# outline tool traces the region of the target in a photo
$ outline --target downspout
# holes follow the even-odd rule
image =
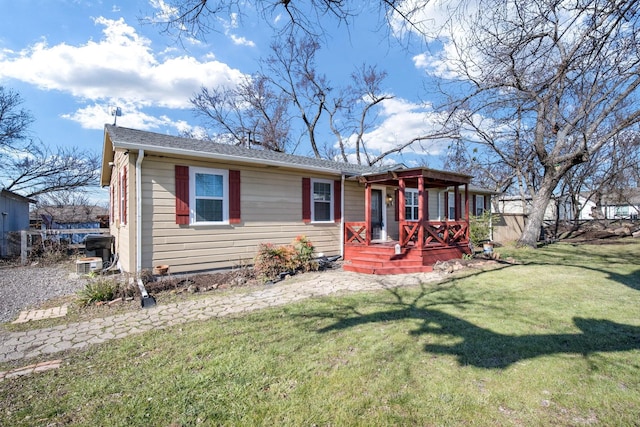
[[[341,176],[341,216],[340,239],[340,255],[343,260],[344,258],[344,245],[345,213],[345,176],[344,172]]]
[[[139,273],[142,271],[142,262],[141,258],[142,254],[142,216],[141,177],[141,166],[144,156],[144,149],[140,149],[136,161],[136,272]]]

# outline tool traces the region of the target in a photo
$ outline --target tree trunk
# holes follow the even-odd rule
[[[544,177],[539,190],[533,196],[531,210],[528,215],[524,229],[520,238],[516,244],[521,247],[526,246],[536,248],[538,239],[540,234],[544,219],[545,212],[550,201],[554,190],[557,184],[557,178],[550,173],[546,173]]]

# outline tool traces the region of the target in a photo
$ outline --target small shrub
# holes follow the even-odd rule
[[[470,231],[469,231],[471,243],[476,247],[478,247],[484,242],[490,240],[490,228],[492,216],[490,212],[486,211],[481,215],[476,217],[474,216],[470,218]]]
[[[258,249],[258,253],[255,258],[254,268],[258,277],[265,281],[275,280],[281,273],[295,270],[295,263],[294,259],[295,253],[294,249],[290,246],[285,245],[281,246],[277,246],[271,243],[261,243]]]
[[[314,271],[318,269],[318,263],[314,259],[315,248],[311,241],[306,236],[302,235],[296,237],[293,244],[295,251],[295,264],[296,270],[309,271]]]
[[[33,263],[36,262],[41,266],[51,266],[70,259],[68,242],[64,241],[44,240],[41,244],[33,246],[33,247],[29,254],[29,261]]]
[[[294,240],[292,244],[277,246],[271,243],[263,243],[259,245],[258,252],[254,260],[254,268],[256,275],[264,281],[271,281],[276,279],[283,273],[301,271],[313,271],[318,269],[318,263],[313,259],[314,255],[315,249],[311,241],[304,236],[298,236]]]
[[[109,301],[113,300],[118,290],[118,283],[112,280],[102,278],[94,281],[91,281],[85,285],[85,288],[80,291],[78,297],[80,304],[87,305],[100,301]]]

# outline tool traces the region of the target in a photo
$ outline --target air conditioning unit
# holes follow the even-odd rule
[[[84,258],[81,258],[76,261],[76,274],[88,274],[94,271],[102,270],[103,266],[103,261],[101,257],[88,257]]]

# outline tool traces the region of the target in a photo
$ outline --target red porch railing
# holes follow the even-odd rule
[[[469,227],[467,221],[424,221],[421,223],[418,221],[401,221],[399,225],[399,242],[402,247],[412,245],[419,246],[423,248],[434,247],[442,247],[468,245],[469,239]],[[366,222],[347,222],[345,225],[345,245],[368,245],[369,243]]]
[[[411,242],[424,248],[436,246],[452,246],[467,245],[469,240],[469,229],[467,221],[422,221],[422,227],[419,221],[400,221],[400,236],[399,240],[402,247],[406,246]],[[422,238],[422,245],[419,244]]]
[[[350,222],[345,224],[345,245],[368,244],[366,228],[366,222]]]

